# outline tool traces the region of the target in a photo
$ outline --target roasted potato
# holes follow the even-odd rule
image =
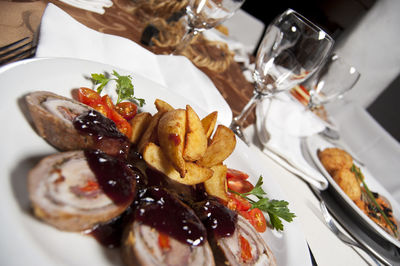
[[[167,112],[175,109],[171,106],[171,105],[164,101],[159,99],[156,99],[154,103],[156,107],[156,109],[160,112]]]
[[[207,139],[209,139],[213,132],[217,121],[218,112],[216,111],[214,111],[202,119],[201,122],[203,126]]]
[[[184,144],[183,158],[187,161],[193,162],[199,160],[204,154],[207,148],[207,138],[204,131],[202,124],[198,116],[189,104],[186,107],[186,116],[187,120],[185,146]]]
[[[143,158],[149,166],[161,172],[173,180],[186,185],[194,185],[203,182],[212,177],[214,171],[208,168],[202,167],[194,163],[189,162],[185,162],[186,166],[186,174],[183,179],[180,174],[174,167],[171,163],[169,159],[167,159],[164,153],[160,147],[155,144],[150,142],[145,147],[143,153]]]
[[[166,156],[171,162],[175,169],[180,173],[181,177],[184,177],[186,173],[186,165],[183,156],[186,128],[186,110],[182,109],[175,109],[165,113],[161,118],[158,125],[158,138],[160,146],[162,150]]]
[[[236,143],[236,139],[235,135],[232,130],[223,125],[219,125],[211,141],[209,146],[208,146],[204,155],[199,161],[198,159],[198,164],[205,167],[211,167],[215,165],[220,164],[232,153],[235,147]]]
[[[138,113],[134,118],[130,120],[130,122],[132,129],[132,134],[130,140],[132,143],[137,144],[139,141],[142,135],[148,126],[151,120],[152,116],[151,114],[147,112],[142,112],[144,113]]]
[[[227,192],[227,183],[226,178],[227,170],[227,166],[223,165],[216,165],[210,168],[215,172],[213,173],[212,177],[204,182],[205,189],[208,194],[214,196],[218,197],[225,201],[228,201]]]
[[[139,142],[137,146],[140,153],[142,153],[144,148],[148,142],[157,142],[158,137],[157,136],[157,130],[159,121],[162,116],[163,116],[164,112],[157,112],[151,119],[148,126],[142,135]]]

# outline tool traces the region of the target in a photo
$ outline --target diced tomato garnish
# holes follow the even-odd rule
[[[111,98],[110,99],[109,95],[105,94],[107,95],[102,96],[101,98],[103,103],[109,107],[110,109],[114,109],[114,105]]]
[[[249,244],[248,240],[241,235],[239,235],[239,238],[241,250],[241,257],[244,261],[248,261],[252,259],[251,248],[250,244]]]
[[[265,217],[261,210],[257,208],[255,208],[249,211],[250,218],[250,222],[255,228],[258,232],[265,232],[267,225]]]
[[[87,105],[92,106],[102,102],[101,100],[101,96],[95,91],[91,89],[83,87],[81,87],[78,92],[78,98],[80,102]]]
[[[227,176],[226,174],[227,179],[235,177],[235,178],[248,179],[249,175],[241,171],[234,169],[228,168],[227,171]]]
[[[84,192],[89,192],[94,191],[99,189],[99,184],[97,182],[90,180],[88,180],[84,187],[79,187],[79,191],[80,190]]]
[[[132,128],[129,122],[120,115],[117,111],[113,110],[111,110],[111,114],[109,118],[114,121],[119,131],[125,135],[129,138],[131,137],[132,133]]]
[[[169,236],[160,232],[159,233],[158,238],[158,242],[161,249],[165,250],[169,250],[170,248]]]
[[[250,209],[251,207],[251,203],[244,198],[238,195],[234,194],[228,194],[229,199],[227,207],[232,210],[241,211],[246,211]]]
[[[239,214],[249,221],[250,221],[250,216],[249,211],[238,211]]]
[[[127,120],[129,120],[133,118],[136,115],[137,111],[137,105],[131,102],[120,102],[122,103],[118,103],[115,107],[115,110],[123,117]]]
[[[107,94],[102,97],[95,91],[91,89],[87,88],[81,87],[78,94],[79,101],[90,106],[108,118],[114,121],[116,125],[118,130],[129,138],[131,137],[132,132],[132,128],[129,122],[121,115],[117,111],[110,98]],[[136,109],[135,110],[135,115],[137,108],[135,104]]]
[[[106,106],[105,104],[101,103],[95,103],[97,104],[92,104],[91,107],[102,114],[102,115],[106,117],[110,117],[111,113],[111,109]]]
[[[236,177],[232,177],[228,179],[227,180],[227,185],[229,189],[238,193],[246,193],[252,190],[254,187],[250,182],[244,179]]]

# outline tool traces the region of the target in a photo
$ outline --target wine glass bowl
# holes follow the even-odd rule
[[[217,26],[229,18],[241,7],[245,0],[189,0],[188,5],[186,8],[186,11],[188,23],[188,30],[180,43],[176,48],[173,54],[180,54],[186,47],[196,35],[205,30],[213,28]]]
[[[230,127],[243,140],[247,142],[243,134],[243,126],[249,114],[260,100],[265,97],[271,97],[277,93],[288,90],[300,83],[315,72],[322,64],[332,49],[334,42],[330,36],[317,26],[292,9],[288,10],[276,18],[268,27],[257,52],[253,77],[255,82],[254,95],[238,116],[234,118]]]
[[[311,78],[304,82],[303,86],[309,91],[310,97],[308,104],[308,108],[312,110],[322,105],[335,100],[341,97],[351,89],[357,82],[361,76],[357,69],[348,63],[337,54],[332,54],[320,70],[314,74]]]

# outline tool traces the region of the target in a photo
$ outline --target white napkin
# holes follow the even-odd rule
[[[156,55],[132,41],[128,39],[113,35],[101,33],[91,29],[79,23],[61,9],[52,4],[48,4],[42,18],[40,32],[39,41],[36,53],[36,57],[66,57],[84,59],[103,63],[115,66],[143,76],[162,85],[168,90],[180,95],[196,103],[207,112],[218,111],[218,116],[219,122],[225,125],[229,125],[232,119],[232,113],[230,107],[209,78],[192,64],[186,57],[180,56]]]
[[[322,174],[312,167],[309,164],[305,159],[302,152],[301,143],[302,138],[315,134],[321,131],[325,128],[325,124],[321,121],[312,113],[306,110],[304,106],[293,101],[288,94],[281,93],[270,99],[265,99],[257,105],[256,110],[257,121],[256,124],[256,130],[259,138],[264,147],[263,151],[273,159],[288,170],[299,176],[312,185],[321,190],[326,189],[329,183]]]
[[[83,9],[97,13],[102,14],[105,12],[104,8],[112,7],[113,3],[111,0],[59,0],[62,2],[73,6],[78,8]]]

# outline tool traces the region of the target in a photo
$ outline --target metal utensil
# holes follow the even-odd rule
[[[320,208],[324,218],[325,222],[328,227],[341,241],[350,246],[360,249],[366,253],[376,265],[383,265],[378,261],[380,261],[386,265],[391,265],[388,261],[373,250],[367,247],[360,244],[340,230],[336,225],[336,224],[333,218],[330,214],[324,202],[322,200],[320,203]]]
[[[23,59],[31,57],[34,55],[36,48],[36,43],[28,37],[26,37],[11,43],[4,46],[0,47],[0,66],[18,59]]]

